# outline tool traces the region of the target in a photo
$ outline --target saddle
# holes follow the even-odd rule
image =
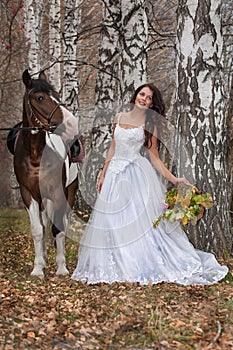
[[[82,162],[84,158],[84,149],[81,140],[77,135],[73,140],[68,140],[67,145],[66,145],[68,150],[67,153],[72,164],[73,163]]]
[[[80,137],[76,136],[73,140],[69,140],[67,141],[65,146],[67,150],[67,154],[71,163],[73,163],[82,162],[84,157],[84,150]],[[9,151],[12,155],[14,155],[18,137],[19,137],[19,133],[22,126],[23,122],[19,122],[11,129],[7,136],[7,147]]]
[[[10,130],[10,131],[7,136],[7,147],[11,154],[14,155],[16,143],[19,135],[19,131],[21,128],[23,123],[22,121],[18,123]]]

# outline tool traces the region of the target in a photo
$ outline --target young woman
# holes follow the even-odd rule
[[[186,285],[193,284],[212,284],[222,279],[228,273],[228,268],[218,264],[213,254],[203,252],[195,249],[178,223],[161,222],[157,228],[153,228],[153,221],[161,214],[165,189],[159,178],[160,173],[177,187],[190,182],[185,178],[177,178],[169,171],[159,157],[156,121],[158,114],[165,115],[164,105],[160,91],[151,84],[144,84],[135,91],[131,101],[134,105],[131,111],[118,114],[114,121],[112,141],[105,163],[97,184],[99,194],[89,222],[80,243],[77,266],[71,278],[92,284],[102,282],[108,283],[129,281],[144,284],[166,282],[172,282]],[[150,161],[140,153],[143,145],[147,147]]]

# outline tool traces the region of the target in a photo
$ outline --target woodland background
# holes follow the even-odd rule
[[[188,233],[192,242],[199,248],[213,250],[221,256],[232,252],[232,239],[230,214],[232,210],[232,164],[233,156],[232,145],[233,139],[232,116],[233,104],[232,95],[233,5],[231,0],[176,0],[172,1],[126,0],[97,0],[93,1],[72,0],[68,1],[60,0],[20,1],[2,0],[0,6],[0,40],[0,127],[11,127],[21,120],[23,88],[21,79],[22,73],[27,67],[35,76],[43,68],[51,82],[61,94],[61,98],[78,119],[80,131],[85,141],[86,155],[86,165],[82,170],[84,191],[76,197],[80,211],[92,204],[96,195],[94,184],[109,143],[112,117],[122,104],[126,103],[137,86],[146,81],[155,83],[162,91],[167,108],[165,133],[161,137],[165,144],[161,149],[161,156],[172,171],[194,180],[198,187],[213,194],[216,204],[197,226],[188,228]],[[6,132],[0,131],[0,158],[1,170],[0,193],[0,207],[17,207],[22,205],[12,169],[12,158],[6,147]],[[89,193],[91,198],[82,198],[82,193]]]

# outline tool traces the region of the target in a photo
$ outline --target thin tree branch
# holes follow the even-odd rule
[[[217,333],[213,340],[207,347],[208,348],[214,347],[213,346],[219,338],[221,334],[222,329],[221,328],[221,324],[219,320],[217,320],[217,327],[218,325]]]

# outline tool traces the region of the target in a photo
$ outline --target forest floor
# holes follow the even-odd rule
[[[134,350],[145,349],[173,349],[224,350],[233,349],[233,281],[230,273],[222,282],[212,286],[183,286],[165,283],[154,285],[142,286],[136,283],[122,283],[90,285],[70,280],[70,276],[61,278],[55,276],[55,250],[49,247],[48,265],[44,279],[32,278],[30,274],[33,265],[34,253],[32,241],[29,232],[29,224],[26,212],[22,210],[1,210],[0,215],[0,350],[23,349],[65,349],[130,349]],[[68,268],[72,272],[76,266],[78,243],[72,238],[67,238],[66,244],[67,262]],[[223,262],[228,265],[232,272],[233,266],[233,258]],[[82,229],[80,225],[80,235]]]

